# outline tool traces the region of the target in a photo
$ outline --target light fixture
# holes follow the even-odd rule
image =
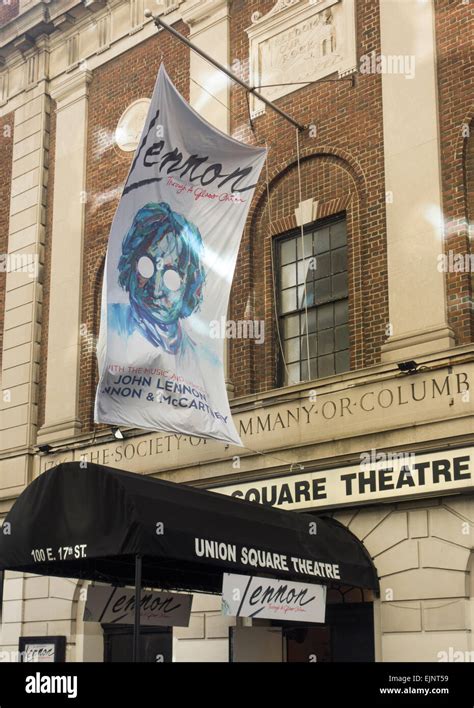
[[[51,451],[52,447],[52,446],[48,444],[46,444],[38,446],[38,451],[42,454],[47,454]]]
[[[401,362],[397,364],[398,368],[399,369],[401,373],[407,374],[411,374],[416,373],[419,367],[418,363],[417,362],[413,360],[408,360],[410,361]]]
[[[114,437],[119,440],[123,440],[124,438],[124,436],[122,432],[119,427],[113,427],[112,430]]]

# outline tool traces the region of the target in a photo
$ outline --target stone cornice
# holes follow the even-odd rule
[[[228,13],[230,4],[229,0],[188,0],[181,8],[182,18],[184,22],[193,28],[206,21],[206,23],[212,22],[218,14],[220,15]]]
[[[50,88],[50,97],[57,102],[57,110],[61,110],[72,103],[85,97],[87,97],[89,84],[93,77],[92,71],[79,69],[70,74],[59,83],[54,83]]]
[[[0,99],[0,116],[15,108],[21,100],[20,96],[27,87],[24,80],[26,60],[35,53],[47,53],[49,58],[48,73],[44,76],[54,88],[61,83],[66,74],[71,75],[77,73],[78,65],[91,71],[121,55],[125,52],[156,34],[156,29],[151,19],[145,19],[142,27],[131,36],[127,19],[128,13],[122,12],[128,5],[128,0],[107,0],[95,14],[84,6],[83,0],[50,0],[50,23],[46,31],[41,32],[37,31],[32,38],[33,45],[23,53],[11,43],[2,49],[0,44],[0,85],[4,86]],[[82,35],[87,34],[86,51],[80,46],[77,61],[70,66],[67,62],[67,52],[65,47],[72,34]],[[105,19],[109,22],[107,40],[103,46],[94,41],[90,42],[91,23],[94,22],[94,31],[97,36],[97,25]],[[166,5],[167,21],[172,24],[180,18],[184,0],[174,0]],[[65,21],[60,21],[61,16],[65,16]],[[29,7],[24,13],[32,12]],[[40,66],[43,59],[39,56]]]
[[[14,50],[13,41],[20,40],[25,35],[32,39],[41,34],[50,34],[60,29],[68,29],[74,21],[94,14],[106,8],[106,0],[39,0],[39,2],[24,10],[0,28],[0,51],[4,54]]]
[[[43,34],[54,29],[51,24],[47,3],[41,1],[41,4],[36,5],[22,14],[14,18],[0,29],[0,49],[5,51],[12,45],[11,49],[14,50],[13,44],[15,40],[19,40],[26,35],[33,38],[38,34]]]

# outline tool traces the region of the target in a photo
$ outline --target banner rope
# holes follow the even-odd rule
[[[304,239],[304,228],[302,216],[300,212],[300,230],[303,261],[302,266],[304,269],[304,291],[303,291],[305,310],[306,334],[307,366],[307,381],[311,380],[310,361],[309,332],[308,319],[307,294],[307,289],[306,284],[307,280],[306,275],[306,261]],[[301,210],[302,196],[302,184],[301,175],[299,130],[297,128],[296,131],[297,168],[298,176],[299,205]]]

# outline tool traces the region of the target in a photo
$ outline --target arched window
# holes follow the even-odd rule
[[[345,216],[339,216],[321,223],[309,225],[306,229],[302,240],[300,229],[283,235],[276,240],[276,251],[279,321],[285,362],[281,369],[281,383],[284,385],[328,376],[350,370],[348,310],[347,233]]]

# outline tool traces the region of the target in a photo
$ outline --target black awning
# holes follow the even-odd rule
[[[62,464],[42,474],[26,488],[14,504],[5,521],[4,534],[0,533],[0,570],[14,570],[38,574],[105,581],[114,584],[133,585],[135,556],[142,555],[143,585],[152,587],[209,592],[221,592],[223,572],[249,574],[327,584],[337,582],[378,591],[378,582],[374,566],[362,543],[336,520],[276,509],[211,492],[94,464],[72,462]]]

